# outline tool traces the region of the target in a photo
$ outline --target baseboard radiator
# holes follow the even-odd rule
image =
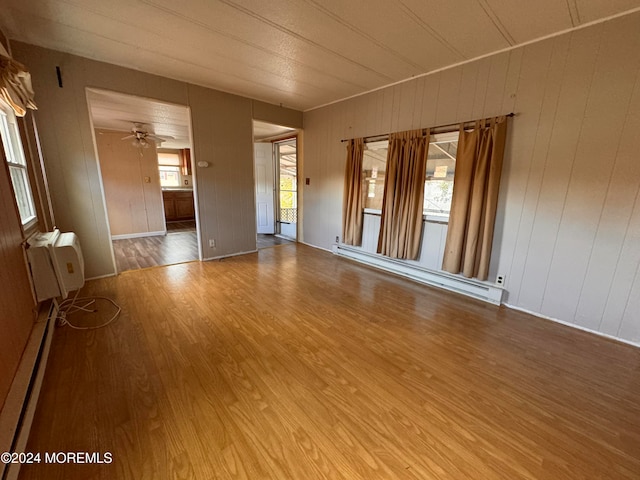
[[[33,328],[0,415],[0,452],[25,452],[28,438],[43,380],[55,325],[55,319],[58,313],[58,305],[54,300],[42,307]],[[19,463],[0,464],[0,480],[17,480],[20,467]]]
[[[349,247],[344,245],[333,245],[333,253],[410,279],[422,283],[454,292],[485,301],[492,304],[501,305],[503,289],[488,282],[483,282],[444,272],[426,269],[395,259]]]

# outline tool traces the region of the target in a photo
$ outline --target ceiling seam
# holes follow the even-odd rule
[[[242,6],[237,4],[230,0],[217,0],[220,2],[232,8],[273,28],[326,52],[331,54],[365,70],[377,75],[388,80],[392,80],[392,78],[385,74],[352,59],[318,43],[272,21]]]
[[[265,53],[269,55],[273,55],[286,61],[306,68],[316,73],[336,80],[344,84],[359,88],[363,86],[347,81],[340,77],[331,74],[324,70],[316,68],[311,65],[304,63],[292,58],[243,39],[239,37],[217,29],[210,26],[205,23],[185,15],[180,12],[152,3],[148,0],[139,0],[144,4],[161,11],[167,14],[181,19],[187,22],[192,23],[206,30],[238,42]]]
[[[487,0],[477,0],[479,5],[484,11],[487,16],[498,30],[505,40],[512,46],[516,44],[515,40],[500,20],[496,13],[492,9]]]
[[[577,14],[577,6],[575,2],[575,0],[565,0],[565,2],[570,19],[573,27],[577,26],[580,23]]]
[[[55,23],[64,27],[101,38],[108,41],[118,43],[127,47],[163,56],[172,60],[172,61],[179,62],[196,67],[200,69],[207,70],[248,83],[270,90],[274,90],[285,94],[299,97],[304,99],[309,97],[293,92],[283,90],[277,87],[247,79],[231,73],[216,70],[210,67],[197,64],[182,58],[176,58],[169,55],[142,47],[132,45],[120,40],[98,34],[93,31],[84,30],[61,22],[57,20],[48,19],[32,14],[26,14],[28,16]],[[101,59],[88,57],[81,53],[75,53],[72,51],[64,51],[83,58],[88,58],[100,62],[111,63]],[[139,71],[135,66],[112,63],[112,64]],[[244,94],[236,92],[227,92],[237,95],[244,96]],[[175,79],[187,83],[192,83],[191,81],[180,79]],[[202,85],[208,88],[217,88],[210,85]],[[156,73],[154,75],[163,76],[162,74]],[[42,47],[46,49],[51,47]],[[153,74],[152,72],[146,72]]]
[[[374,37],[354,25],[345,20],[339,15],[328,9],[315,0],[304,0],[315,8],[342,25],[355,32],[381,49],[386,51],[397,57],[403,61],[419,70],[423,70],[424,66],[417,63],[396,50],[380,42]],[[442,43],[441,39],[437,37],[430,32],[427,32],[434,37],[434,39]],[[455,53],[459,53],[453,49],[452,49]],[[445,42],[444,46],[448,46]]]
[[[404,12],[417,24],[424,30],[431,35],[437,40],[444,46],[448,48],[453,52],[460,56],[461,58],[466,59],[467,57],[443,37],[432,27],[427,23],[423,21],[421,17],[408,6],[401,0],[397,0],[401,7]]]
[[[534,39],[507,47],[499,50],[475,57],[450,65],[429,71],[418,75],[385,85],[360,93],[329,102],[321,105],[303,110],[304,113],[330,106],[348,100],[386,89],[400,84],[438,73],[489,57],[521,48],[533,44],[596,25],[629,15],[640,12],[640,6],[632,9],[582,24]]]
[[[129,27],[140,28],[139,25],[134,25],[126,22],[119,18],[104,14],[105,13],[87,7],[82,3],[78,4],[62,0],[61,3],[66,3],[76,8],[83,9],[83,10]],[[238,62],[249,67],[274,76],[288,79],[297,83],[321,90],[323,87],[319,85],[315,85],[298,79],[271,72],[262,68],[246,62]],[[358,88],[363,86],[355,84],[342,80],[342,83]],[[231,59],[218,52],[215,53],[223,60],[228,60]],[[154,35],[160,35],[156,32],[145,28],[144,31]],[[243,43],[251,48],[256,48],[256,46],[245,42],[240,42]],[[331,75],[326,75],[326,76],[340,80],[339,78]],[[313,67],[306,67],[322,73],[326,73],[312,68]],[[188,22],[195,23],[185,17],[184,20]],[[281,58],[286,61],[290,60],[285,57]],[[222,35],[223,34],[215,30],[215,33]],[[165,13],[175,16],[171,13],[165,11]],[[237,39],[232,37],[226,37],[231,38],[237,41]],[[231,60],[236,60],[236,58],[232,58]],[[211,31],[208,27],[206,30]],[[107,39],[111,37],[103,37]]]

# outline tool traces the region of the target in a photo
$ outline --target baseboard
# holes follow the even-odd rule
[[[503,289],[493,284],[443,272],[431,270],[408,264],[403,261],[364,252],[341,245],[334,245],[333,253],[385,271],[399,275],[417,282],[440,288],[484,301],[496,305],[501,305]]]
[[[85,279],[85,281],[94,280],[112,277],[117,276],[117,274],[115,273],[111,273],[107,274],[91,277]]]
[[[41,310],[32,330],[0,416],[0,452],[24,452],[33,420],[45,372],[54,330],[58,307],[56,301],[51,301],[48,307]],[[0,478],[4,480],[17,480],[21,464],[8,464],[0,463]]]
[[[256,249],[253,250],[240,252],[229,254],[213,257],[209,257],[205,258],[204,257],[202,261],[208,261],[219,260],[232,257],[249,254],[253,253],[257,253],[259,251]]]
[[[132,239],[136,238],[140,238],[154,236],[163,236],[167,234],[166,229],[161,231],[145,232],[129,234],[112,235],[111,238],[113,240]]]
[[[333,249],[328,249],[315,245],[302,241],[297,242],[307,246],[324,251],[332,253],[336,253],[335,252]]]
[[[573,323],[568,322],[533,311],[520,307],[506,303],[502,304],[508,308],[532,315],[539,318],[557,323],[593,334],[612,340],[629,345],[640,348],[640,343],[631,341],[617,337]]]

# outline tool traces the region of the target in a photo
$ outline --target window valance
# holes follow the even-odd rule
[[[0,97],[10,105],[17,116],[23,117],[26,113],[27,108],[35,110],[37,108],[34,102],[34,92],[32,87],[30,74],[25,66],[11,58],[11,57],[2,45],[0,45]]]

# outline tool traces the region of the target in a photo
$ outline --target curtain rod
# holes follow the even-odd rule
[[[498,115],[494,117],[486,117],[486,118],[467,121],[443,125],[433,127],[429,127],[428,129],[433,130],[438,130],[450,128],[452,129],[446,131],[454,131],[458,129],[462,125],[467,124],[474,123],[478,121],[485,120],[498,117],[503,115]],[[385,133],[387,134],[383,134],[368,136],[363,138],[365,142],[370,141],[373,139],[377,139],[382,140],[389,137],[390,133]],[[506,117],[514,117],[516,114],[513,112],[504,115]],[[342,139],[341,142],[347,142],[353,139]],[[425,133],[427,129],[426,127],[421,130]],[[442,131],[438,133],[447,133]]]

